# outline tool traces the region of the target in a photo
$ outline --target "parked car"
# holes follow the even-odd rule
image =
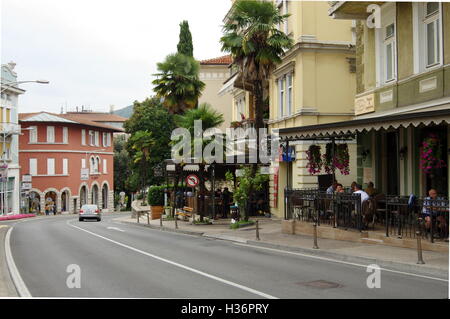
[[[101,221],[101,212],[98,206],[96,205],[91,205],[83,205],[80,210],[79,213],[79,221],[83,221],[86,219],[97,219],[97,221]]]

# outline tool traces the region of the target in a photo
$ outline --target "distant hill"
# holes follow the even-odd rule
[[[131,105],[126,107],[125,107],[121,109],[114,111],[114,114],[127,118],[130,118],[133,112],[133,105]]]

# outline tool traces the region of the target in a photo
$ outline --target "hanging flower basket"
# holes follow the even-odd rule
[[[306,151],[308,163],[307,166],[308,172],[313,175],[319,173],[320,173],[322,166],[322,159],[320,147],[319,145],[314,145],[314,144],[309,147],[310,148]]]
[[[324,168],[327,174],[333,174],[333,167],[339,170],[343,175],[348,175],[350,172],[349,163],[349,159],[348,144],[339,144],[327,143],[326,148],[326,152],[323,156],[323,162]],[[334,151],[332,150],[334,145]],[[333,156],[334,153],[334,158]]]
[[[348,145],[346,144],[338,144],[337,147],[336,151],[336,155],[333,161],[334,166],[339,169],[342,175],[349,175],[350,171],[349,164],[349,158]]]
[[[422,169],[425,174],[430,174],[433,169],[446,167],[446,163],[442,159],[442,152],[441,143],[437,135],[433,134],[429,134],[428,138],[425,138],[420,149],[420,169]]]

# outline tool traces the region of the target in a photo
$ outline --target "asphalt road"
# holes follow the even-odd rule
[[[151,229],[140,226],[112,221],[119,215],[105,215],[101,222],[79,222],[76,216],[58,216],[31,219],[8,224],[14,225],[10,239],[11,251],[20,276],[33,297],[95,297],[148,298],[231,298],[235,299],[278,298],[448,298],[448,281],[395,272],[381,271],[381,288],[368,288],[366,282],[369,274],[366,267],[341,262],[337,262],[237,244],[230,242]],[[69,288],[66,281],[72,282],[75,274],[69,265],[76,265],[80,271],[80,288]],[[319,284],[309,284],[320,280]]]

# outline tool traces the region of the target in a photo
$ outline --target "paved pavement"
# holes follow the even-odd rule
[[[78,222],[77,216],[51,216],[14,223],[11,235],[11,250],[18,272],[31,296],[48,297],[136,297],[165,298],[230,298],[237,299],[262,298],[448,298],[448,280],[419,274],[385,270],[381,271],[381,288],[368,289],[367,284],[367,264],[360,264],[339,260],[333,260],[301,253],[254,245],[241,239],[246,237],[251,238],[252,229],[233,232],[225,229],[225,225],[197,226],[180,224],[180,229],[191,234],[182,234],[171,231],[162,231],[126,222],[130,214],[104,214],[102,222]],[[187,227],[200,227],[202,233],[218,236],[217,230],[222,229],[221,236],[240,238],[240,242],[195,235]],[[262,222],[261,237],[268,236],[269,223]],[[70,288],[76,281],[78,273],[80,280],[80,288]]]
[[[18,295],[10,275],[6,261],[5,251],[3,245],[9,226],[5,225],[0,225],[0,283],[0,297],[17,297]]]
[[[417,265],[418,256],[416,249],[403,248],[383,245],[317,238],[319,249],[313,249],[313,236],[281,234],[281,221],[276,219],[258,218],[260,240],[256,240],[256,226],[250,226],[234,230],[229,228],[230,220],[215,220],[213,225],[194,225],[188,222],[178,221],[178,231],[190,233],[212,238],[227,240],[273,248],[292,250],[332,258],[357,262],[371,262],[386,267],[403,271],[411,271],[448,277],[449,261],[449,254],[431,251],[423,251],[424,265]],[[175,231],[175,221],[163,221],[163,229],[170,231]],[[137,219],[130,216],[115,219],[117,221],[137,224]],[[161,228],[159,219],[150,221],[150,227]],[[147,226],[147,217],[143,216],[140,219],[140,226]]]

